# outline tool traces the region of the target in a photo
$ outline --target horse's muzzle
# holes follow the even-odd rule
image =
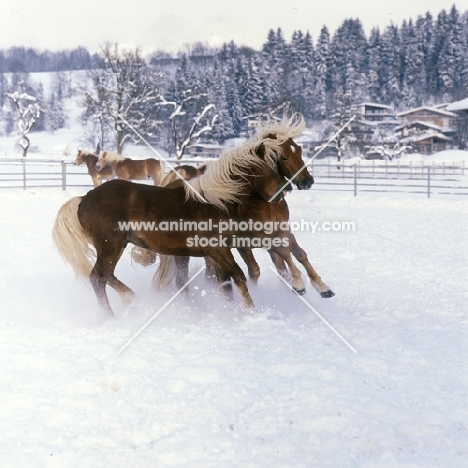
[[[309,190],[312,186],[314,182],[314,180],[312,176],[310,176],[296,183],[298,190]]]

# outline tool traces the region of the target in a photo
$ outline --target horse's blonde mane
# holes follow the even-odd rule
[[[278,158],[282,155],[281,145],[290,138],[294,138],[300,135],[305,127],[305,122],[301,114],[294,114],[290,117],[285,117],[280,121],[269,121],[259,126],[253,136],[243,145],[224,151],[218,160],[207,167],[206,173],[196,179],[192,179],[190,183],[195,190],[185,187],[186,197],[200,200],[197,192],[201,194],[207,202],[213,204],[221,209],[226,209],[226,204],[240,201],[238,197],[244,186],[243,180],[250,167],[264,163],[275,169]],[[263,143],[265,150],[265,155],[263,160],[255,154],[255,149]]]
[[[279,145],[282,144],[290,138],[293,139],[301,135],[305,127],[305,121],[301,114],[295,113],[290,117],[284,116],[282,120],[274,120],[270,119],[257,127],[255,137],[260,142],[270,137],[270,135],[275,137]]]
[[[117,153],[116,153],[109,151],[103,151],[99,157],[99,161],[103,159],[109,163],[118,162],[125,160],[127,158]]]
[[[251,152],[256,148],[249,145],[244,145],[241,147],[225,151],[221,155],[219,160],[209,165],[205,173],[198,178],[190,180],[190,184],[194,190],[186,186],[186,198],[192,198],[200,201],[199,193],[207,202],[216,206],[221,209],[226,209],[226,204],[239,201],[238,195],[242,192],[245,185],[242,179],[246,176],[248,168],[261,163],[261,159]]]
[[[77,157],[78,155],[85,156],[97,156],[96,154],[91,151],[87,150],[78,149],[78,152]]]

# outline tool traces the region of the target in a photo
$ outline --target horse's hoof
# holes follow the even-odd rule
[[[304,288],[299,289],[294,287],[292,291],[297,294],[302,296],[303,295],[306,293],[306,289]]]
[[[322,298],[330,298],[334,296],[336,294],[331,290],[327,290],[329,291],[321,292],[320,294]]]

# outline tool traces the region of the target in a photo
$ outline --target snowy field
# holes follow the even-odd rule
[[[288,198],[293,219],[316,221],[355,221],[355,232],[296,232],[296,236],[325,282],[337,293],[333,299],[321,299],[310,286],[304,298],[358,351],[354,353],[273,274],[265,251],[256,251],[263,271],[258,286],[249,286],[257,308],[251,316],[243,313],[238,304],[226,303],[199,275],[191,286],[188,297],[178,296],[122,354],[116,353],[171,296],[176,286],[161,294],[150,290],[152,270],[133,265],[125,254],[116,272],[140,297],[130,308],[119,304],[116,294],[109,294],[117,317],[101,324],[91,288],[75,280],[72,270],[64,264],[52,245],[51,230],[59,206],[80,191],[42,190],[2,189],[0,201],[2,235],[0,280],[1,314],[0,341],[0,466],[5,467],[314,467],[467,467],[468,456],[468,287],[468,211],[466,198],[398,195],[362,195],[356,198],[342,194],[294,191]],[[203,264],[199,258],[191,262],[191,275]]]

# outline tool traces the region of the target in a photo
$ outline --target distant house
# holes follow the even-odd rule
[[[205,144],[199,143],[201,144],[195,144],[187,146],[184,156],[194,158],[192,157],[211,158],[218,158],[225,147],[217,144]]]
[[[448,148],[452,142],[451,138],[437,132],[425,132],[427,133],[417,134],[401,139],[401,143],[404,144],[411,145],[417,153],[430,155],[437,152],[442,151]]]
[[[395,128],[395,134],[401,138],[411,136],[416,134],[429,133],[438,133],[443,135],[446,137],[452,138],[454,133],[454,129],[450,127],[442,127],[429,122],[419,121],[411,121]]]
[[[465,99],[458,101],[452,103],[447,106],[446,110],[451,112],[463,114],[461,113],[468,113],[468,98],[465,98]]]
[[[343,133],[352,133],[356,138],[360,142],[364,144],[370,143],[373,139],[378,123],[366,120],[354,119],[348,126]]]
[[[400,139],[401,143],[412,146],[415,151],[422,154],[431,154],[449,148],[453,142],[454,130],[454,125],[456,114],[443,108],[447,106],[444,104],[434,107],[420,107],[399,113],[398,117],[402,120],[402,124],[395,129],[395,133]]]
[[[438,126],[444,129],[447,128],[453,128],[453,123],[456,116],[454,113],[447,110],[439,109],[435,107],[421,107],[413,109],[397,114],[397,115],[403,122],[405,124],[416,121],[430,123]]]
[[[452,103],[447,106],[447,110],[453,112],[458,116],[455,122],[456,132],[455,139],[459,149],[468,149],[468,98],[458,101]]]
[[[357,105],[357,112],[361,119],[363,119],[369,122],[378,122],[395,121],[395,115],[391,106],[375,103],[369,102],[365,102]]]

